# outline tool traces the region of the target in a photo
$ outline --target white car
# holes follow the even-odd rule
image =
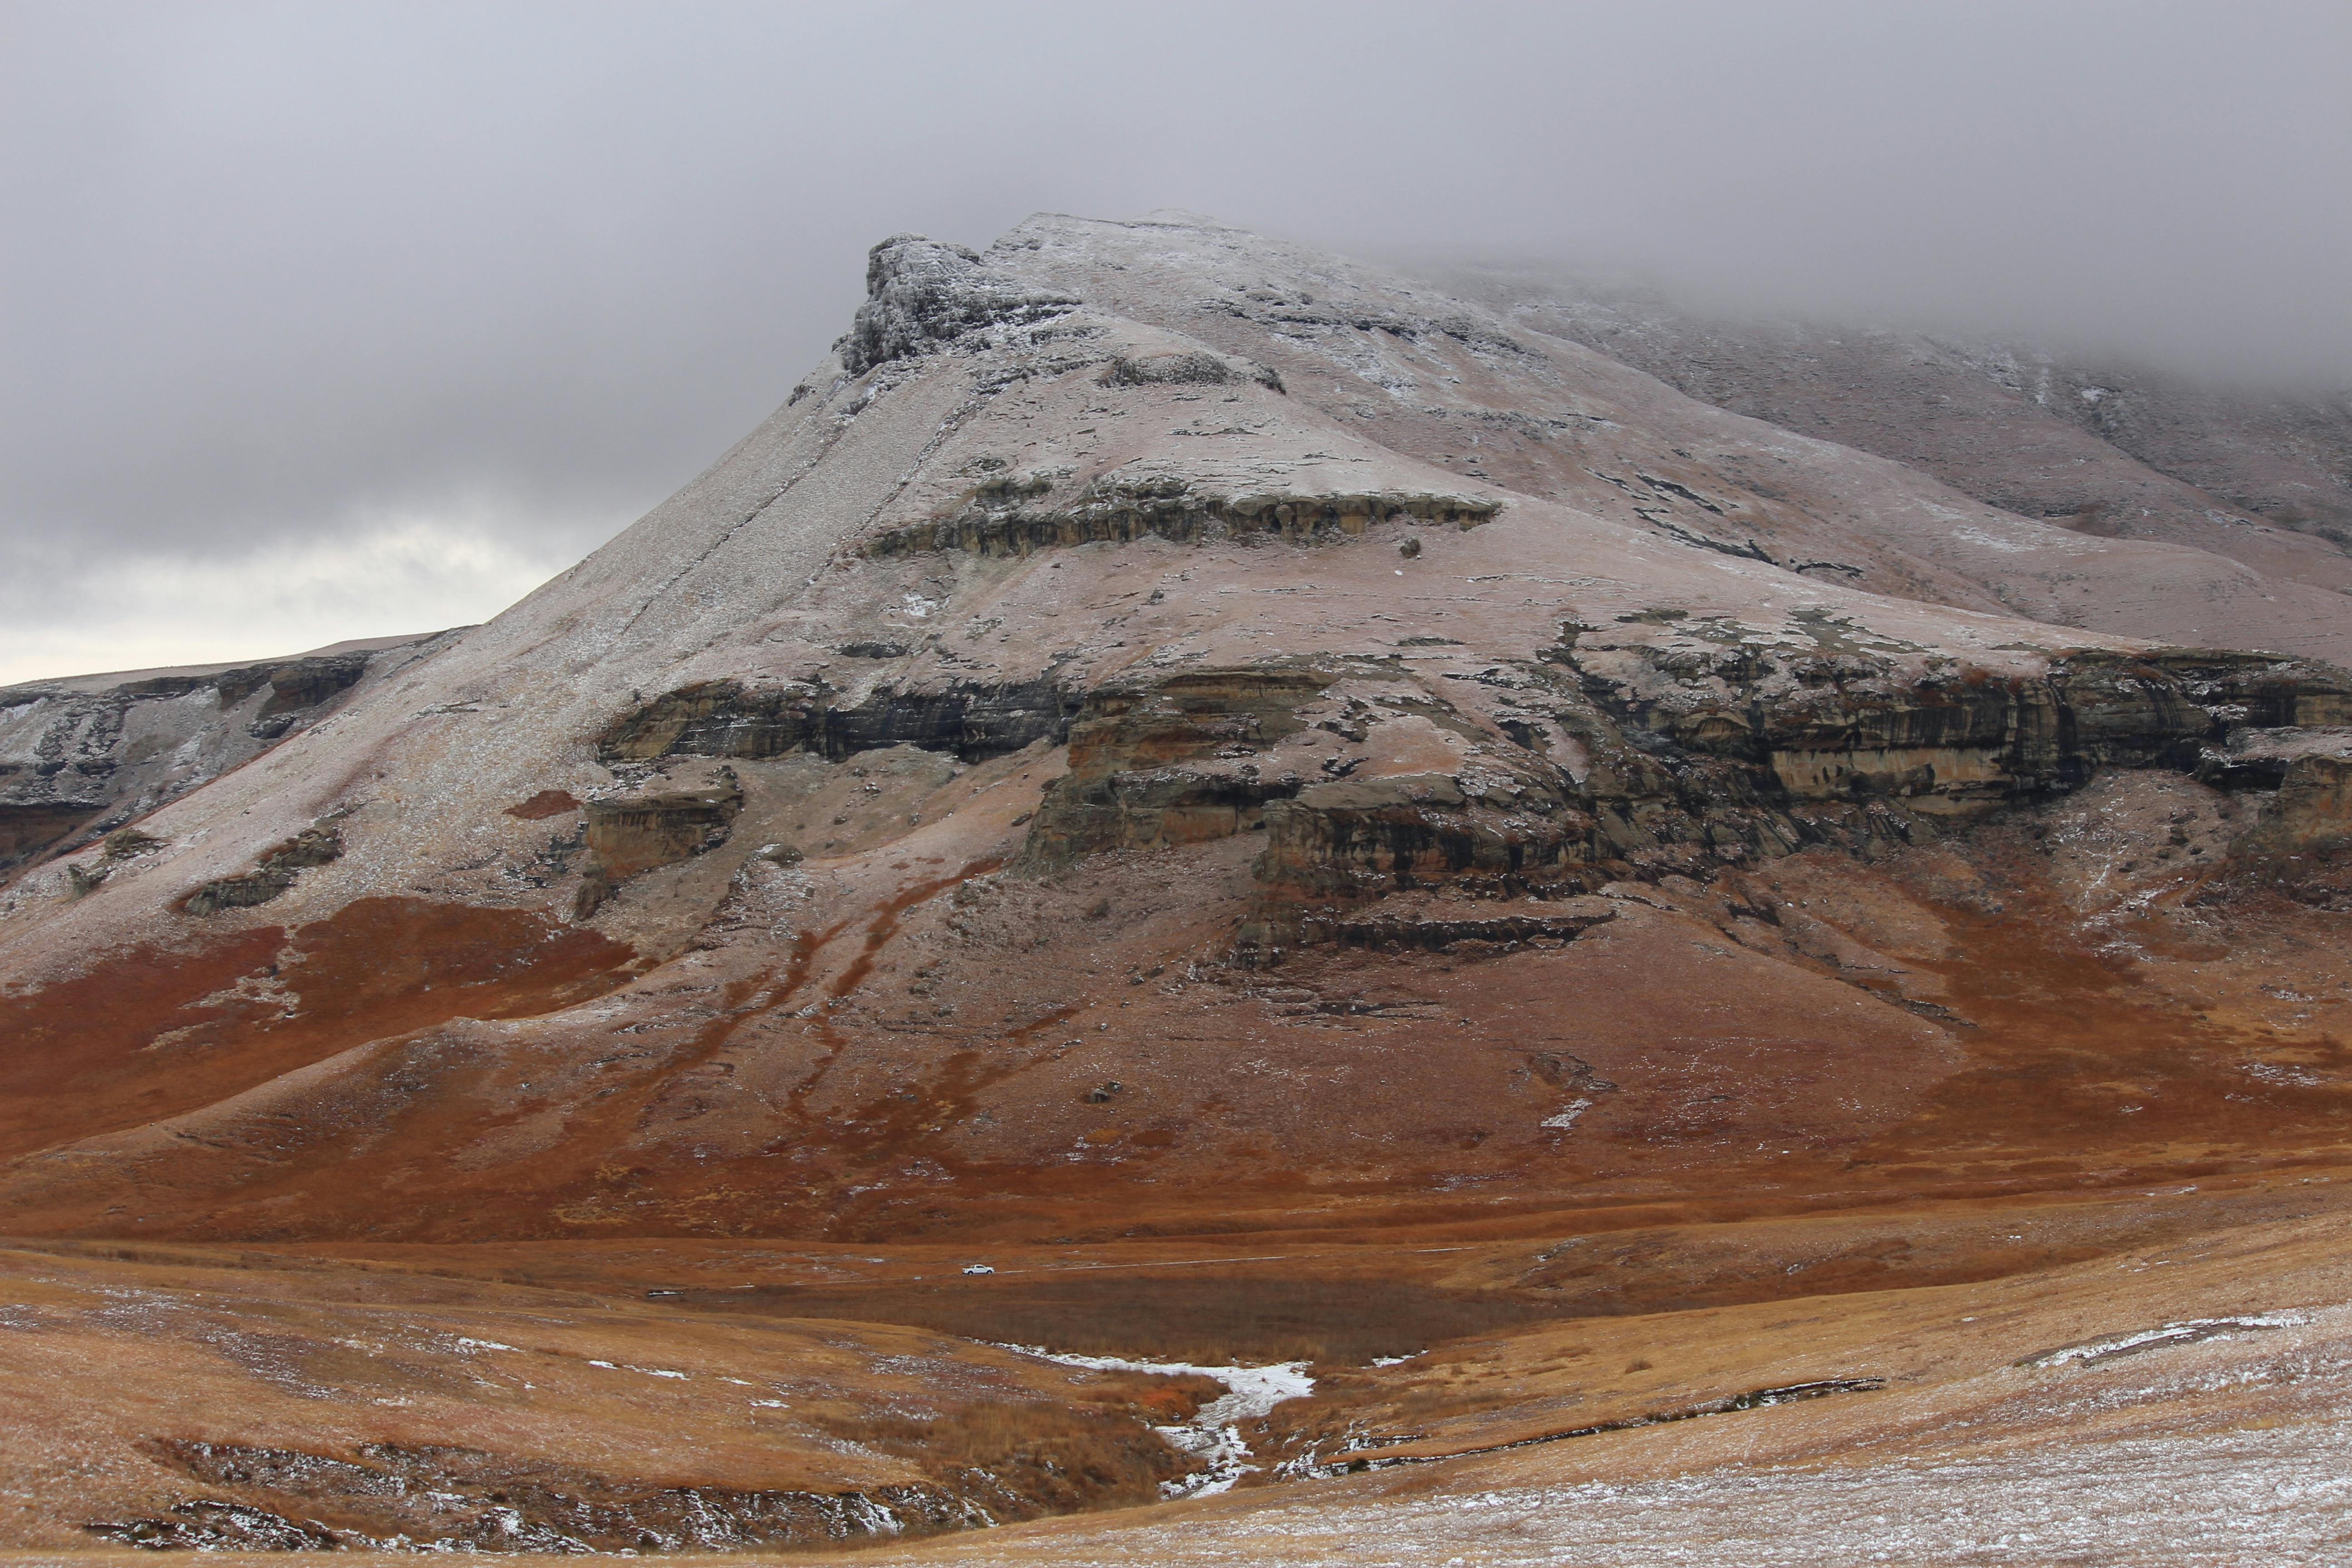
[[[985,1264],[974,1264],[964,1267],[961,1271],[964,1275],[990,1275],[995,1272],[992,1267]]]

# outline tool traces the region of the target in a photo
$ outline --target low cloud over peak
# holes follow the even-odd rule
[[[782,398],[849,321],[872,239],[908,228],[979,247],[1035,208],[1116,214],[1180,206],[1360,253],[1539,257],[1646,274],[1721,309],[1890,320],[2080,342],[2245,380],[2352,380],[2352,209],[2339,199],[2352,159],[2352,16],[2336,5],[2085,5],[1199,6],[1150,15],[1065,5],[662,10],[590,5],[131,8],[17,5],[0,17],[0,340],[9,374],[0,387],[1,668],[35,675],[140,631],[107,583],[173,561],[206,563],[180,591],[272,646],[320,640],[246,563],[312,550],[367,556],[386,516],[436,516],[454,541],[446,621],[478,618],[501,593],[593,546],[692,474]],[[421,605],[404,598],[348,630],[405,629]]]

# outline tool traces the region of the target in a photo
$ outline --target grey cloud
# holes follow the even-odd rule
[[[2352,14],[2339,5],[9,5],[0,19],[0,548],[7,551],[0,614],[91,614],[42,588],[64,565],[126,554],[217,556],[356,527],[368,510],[494,496],[514,537],[557,555],[589,546],[683,480],[769,409],[849,321],[871,240],[904,229],[980,246],[1034,208],[1118,214],[1179,205],[1358,252],[1539,257],[1647,274],[1717,304],[2041,333],[2248,376],[2352,378]]]

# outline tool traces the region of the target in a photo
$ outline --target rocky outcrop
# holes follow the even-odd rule
[[[1031,829],[1022,865],[1048,871],[1102,850],[1161,848],[1263,830],[1266,840],[1256,868],[1275,927],[1291,928],[1297,910],[1444,885],[1496,896],[1583,885],[1582,868],[1594,859],[1593,819],[1573,802],[1574,784],[1556,764],[1484,730],[1460,710],[1420,688],[1391,660],[1338,660],[1202,670],[1119,682],[1092,694],[1071,732],[1068,772],[1049,788]],[[1467,749],[1446,768],[1415,767],[1414,742],[1424,748],[1450,737]]]
[[[1089,694],[1069,733],[1068,772],[1048,788],[1024,848],[1024,864],[1041,869],[1110,848],[1153,848],[1223,837],[1262,826],[1269,803],[1297,792],[1304,781],[1295,770],[1270,773],[1260,766],[1261,752],[1306,727],[1299,711],[1339,678],[1343,666],[1272,666],[1199,670],[1114,682]]]
[[[1608,899],[1587,896],[1551,900],[1521,900],[1507,906],[1455,901],[1419,901],[1402,898],[1385,901],[1366,910],[1307,917],[1301,923],[1304,939],[1379,950],[1460,951],[1465,943],[1491,951],[1506,951],[1523,944],[1558,946],[1615,917],[1617,906]]]
[[[344,845],[340,829],[331,821],[310,827],[261,856],[253,872],[205,882],[181,898],[176,906],[183,914],[198,918],[226,909],[253,907],[273,900],[293,886],[300,870],[331,863],[342,856]]]
[[[967,763],[1015,752],[1041,739],[1063,740],[1079,700],[1046,677],[1032,680],[997,683],[955,682],[932,691],[903,691],[883,686],[857,703],[836,705],[837,692],[821,684],[753,685],[729,679],[698,682],[667,692],[614,720],[596,741],[597,755],[606,765],[685,756],[756,760],[807,751],[837,762],[868,750],[901,745],[955,754]]]
[[[698,856],[724,842],[743,805],[740,784],[730,767],[695,765],[682,777],[657,775],[627,793],[593,799],[585,804],[585,842],[591,863],[575,902],[575,918],[585,918],[603,903],[619,883],[640,873]]]
[[[2232,851],[2242,858],[2310,855],[2326,857],[2352,846],[2352,728],[2285,728],[2264,731],[2242,731],[2201,752],[2196,771],[2200,780],[2233,791],[2265,791],[2271,794],[2254,827],[2236,840]]]
[[[76,830],[95,818],[104,808],[103,803],[71,802],[57,804],[0,804],[0,874],[36,857],[52,846],[73,837]]]
[[[1473,773],[1468,779],[1439,773],[1322,783],[1307,787],[1267,813],[1268,843],[1259,868],[1260,880],[1280,896],[1303,902],[1378,897],[1400,889],[1459,883],[1465,889],[1510,898],[1532,889],[1583,885],[1575,870],[1595,859],[1592,816],[1570,804],[1570,793],[1551,781],[1500,780]]]
[[[1019,480],[999,480],[974,489],[967,508],[950,516],[887,531],[866,544],[866,553],[879,558],[951,549],[986,556],[1020,556],[1045,548],[1157,538],[1178,543],[1199,543],[1211,539],[1276,540],[1297,544],[1331,542],[1358,538],[1375,524],[1393,521],[1471,528],[1493,519],[1501,508],[1496,500],[1463,495],[1419,493],[1222,494],[1197,489],[1184,479],[1161,476],[1097,480],[1066,502],[1032,502],[1029,498],[1051,489],[1051,480],[1040,475],[1025,489]]]
[[[1192,350],[1117,355],[1097,379],[1098,384],[1108,387],[1158,385],[1226,385],[1254,384],[1279,393],[1285,390],[1279,376],[1270,367],[1200,350]]]
[[[1821,842],[1866,855],[1937,834],[1937,826],[2079,788],[2103,769],[2147,766],[2193,772],[2225,738],[2288,725],[2333,722],[2352,698],[2352,677],[2315,662],[2224,650],[2072,653],[2031,676],[1999,676],[1953,661],[1853,644],[1816,624],[1813,647],[1763,647],[1726,632],[1673,643],[1580,646],[1578,627],[1543,658],[1575,683],[1571,700],[1558,684],[1531,679],[1517,697],[1527,723],[1572,738],[1591,759],[1579,795],[1595,817],[1601,858],[1716,861],[1772,857]]]
[[[1256,870],[1264,910],[1243,932],[1244,947],[1321,940],[1377,944],[1419,941],[1360,910],[1400,893],[1444,889],[1453,898],[1561,898],[1619,876],[1698,870],[1823,845],[1869,857],[2013,803],[2066,793],[2108,768],[2230,769],[2240,786],[2278,790],[2250,845],[2267,852],[2338,843],[2352,833],[2344,791],[2352,753],[2307,727],[2343,716],[2352,688],[2344,673],[2308,662],[2228,651],[2076,652],[2030,676],[2001,676],[1834,637],[1759,645],[1726,625],[1688,638],[1611,641],[1574,626],[1542,658],[1479,671],[1479,711],[1433,690],[1394,660],[1303,661],[1129,678],[1091,693],[1070,731],[1069,771],[1045,793],[1022,864],[1047,871],[1108,849],[1153,849],[1264,830]]]
[[[437,637],[405,639],[256,664],[35,682],[0,689],[0,875],[88,842],[241,764],[341,707],[370,676],[406,664],[440,646]]]
[[[2340,722],[2352,710],[2352,677],[2317,662],[2221,650],[2075,653],[2054,660],[2037,677],[2000,677],[1952,661],[1856,647],[1822,636],[1811,648],[1762,646],[1727,630],[1696,627],[1690,641],[1578,648],[1576,636],[1544,657],[1575,675],[1581,693],[1637,751],[1683,770],[1714,761],[1741,768],[1759,795],[1824,801],[1902,800],[1911,811],[1960,816],[2024,795],[2074,788],[2104,766],[2195,766],[2202,747],[2235,731]],[[1554,718],[1570,728],[1590,728],[1590,716],[1566,710]]]
[[[2336,850],[2352,844],[2352,747],[2333,755],[2311,754],[2295,759],[2288,767],[2273,803],[2245,847],[2254,854],[2305,853]]]
[[[277,739],[289,731],[304,710],[317,708],[356,684],[367,672],[373,656],[364,650],[297,659],[270,667],[252,667],[226,673],[219,680],[219,699],[224,708],[236,706],[266,686],[269,693],[247,728],[257,739]]]
[[[585,807],[587,846],[604,875],[615,880],[697,855],[722,841],[741,806],[741,792],[730,770],[719,769],[716,777],[698,788],[658,789],[590,801]]]
[[[1027,286],[986,268],[975,251],[914,235],[899,235],[877,243],[869,253],[866,301],[857,310],[850,331],[835,344],[835,353],[847,373],[857,376],[882,363],[985,342],[992,331],[1044,324],[1067,315],[1080,303],[1074,296]]]

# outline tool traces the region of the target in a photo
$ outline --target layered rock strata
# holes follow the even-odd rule
[[[1154,849],[1264,830],[1255,875],[1268,894],[1266,923],[1244,938],[1370,930],[1330,905],[1439,886],[1500,898],[1782,856],[1822,844],[1865,853],[1934,838],[1943,826],[2079,788],[2110,768],[2163,768],[2275,794],[2253,845],[2336,843],[2352,825],[2341,798],[2341,759],[2324,731],[2352,714],[2352,680],[2326,666],[2225,651],[2085,652],[2051,661],[2037,678],[2001,678],[1931,658],[1744,642],[1729,626],[1696,627],[1701,642],[1612,644],[1579,626],[1535,660],[1478,671],[1483,703],[1461,705],[1377,661],[1202,671],[1090,692],[1071,731],[1068,771],[1050,787],[1028,838],[1027,863],[1045,869],[1112,849]]]
[[[1215,537],[1244,542],[1265,537],[1297,544],[1360,538],[1370,526],[1385,522],[1444,524],[1466,529],[1493,519],[1500,504],[1468,496],[1414,494],[1200,494],[1181,478],[1126,482],[1106,481],[1089,486],[1066,506],[1022,505],[1017,484],[975,492],[972,507],[954,516],[890,530],[866,547],[877,557],[954,549],[982,555],[1024,555],[1042,548],[1100,542],[1129,543],[1149,537],[1193,545]],[[1035,494],[1052,488],[1037,479]]]
[[[593,913],[618,884],[642,873],[702,855],[724,843],[743,806],[743,794],[732,768],[704,765],[679,778],[659,773],[632,787],[584,802],[582,840],[588,853],[588,866],[572,907],[574,919],[583,921]]]
[[[699,682],[664,694],[614,720],[597,740],[597,754],[610,765],[670,757],[763,759],[805,752],[836,762],[864,752],[900,745],[951,753],[970,762],[1018,751],[1042,739],[1061,742],[1080,700],[1048,678],[1012,683],[954,682],[937,691],[903,693],[890,687],[872,692],[860,701],[835,704],[842,694],[823,684],[749,685],[731,679]]]

